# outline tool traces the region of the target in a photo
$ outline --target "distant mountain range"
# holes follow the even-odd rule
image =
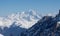
[[[0,17],[0,28],[1,26],[3,30],[4,27],[8,27],[9,28],[15,21],[15,25],[20,26],[20,27],[28,29],[29,28],[33,25],[40,19],[41,19],[41,15],[40,17],[35,11],[31,10],[23,12],[17,12],[19,13],[9,15],[6,17]]]
[[[1,34],[5,36],[60,36],[60,11],[59,9],[59,14],[57,14],[54,18],[52,15],[42,16],[44,17],[39,16],[36,12],[35,14],[35,11],[31,10],[33,11],[30,10],[30,11],[23,12],[15,14],[10,15],[5,18],[4,17],[0,17],[0,34]]]

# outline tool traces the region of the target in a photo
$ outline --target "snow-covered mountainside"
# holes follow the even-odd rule
[[[4,27],[8,27],[9,28],[13,23],[18,26],[22,27],[22,28],[26,28],[27,29],[34,25],[38,20],[42,18],[35,11],[32,10],[26,11],[25,12],[15,13],[15,14],[8,15],[7,17],[0,17],[0,26],[3,29]],[[14,22],[15,22],[15,23]]]
[[[49,16],[44,16],[44,17],[42,17],[42,19],[39,20],[37,23],[35,23],[35,25],[33,25],[31,28],[28,29],[27,35],[23,31],[24,35],[23,36],[25,36],[26,35],[26,36],[60,36],[60,10],[59,10],[59,13],[54,17],[49,14]],[[22,35],[21,35],[22,36]]]
[[[5,36],[1,34],[0,34],[0,36]]]
[[[49,14],[46,16],[41,17],[36,13],[34,12],[36,11],[31,10],[33,11],[28,11],[14,14],[9,15],[5,18],[6,17],[0,17],[0,34],[4,35],[5,36],[60,36],[60,11],[59,9],[59,14],[55,15],[57,16],[51,16],[53,15]]]

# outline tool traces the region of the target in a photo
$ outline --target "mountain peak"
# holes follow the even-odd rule
[[[34,25],[41,17],[34,11],[32,10],[28,10],[30,11],[25,12],[27,11],[21,12],[19,12],[15,14],[14,13],[10,15],[7,15],[9,16],[3,19],[1,18],[3,20],[0,20],[2,25],[0,26],[5,27],[10,27],[14,21],[15,23],[16,21],[15,25],[19,26],[20,24],[20,27],[24,28],[28,28],[27,29]]]

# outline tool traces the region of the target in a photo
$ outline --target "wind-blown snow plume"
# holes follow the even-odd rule
[[[18,26],[22,27],[22,28],[26,28],[26,29],[30,28],[32,25],[34,25],[38,20],[42,18],[35,11],[32,10],[32,11],[31,10],[27,12],[20,12],[21,13],[12,14],[8,16],[5,19],[4,17],[0,17],[0,27],[4,28],[4,27],[8,27],[9,28],[13,23]],[[15,22],[15,23],[14,23]]]

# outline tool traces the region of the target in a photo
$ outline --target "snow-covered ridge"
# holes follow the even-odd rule
[[[0,26],[1,28],[8,27],[9,28],[15,21],[15,25],[20,26],[20,27],[28,29],[29,28],[33,25],[41,18],[35,11],[31,10],[30,10],[26,12],[20,12],[19,14],[19,12],[15,14],[8,15],[5,19],[5,17],[0,17]]]

